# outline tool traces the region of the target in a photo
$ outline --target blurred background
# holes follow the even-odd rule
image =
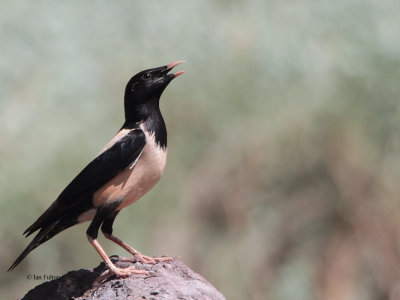
[[[115,224],[116,235],[146,254],[180,256],[186,264],[206,278],[229,299],[336,299],[400,299],[400,109],[400,41],[399,0],[269,1],[263,0],[203,1],[17,1],[5,0],[0,3],[0,237],[0,288],[3,299],[16,299],[44,280],[28,280],[28,275],[61,275],[70,270],[96,267],[101,259],[87,241],[85,232],[89,223],[69,229],[33,251],[11,274],[5,272],[31,239],[24,239],[22,233],[55,199],[65,186],[102,148],[123,123],[123,94],[126,82],[136,72],[178,60],[186,60],[178,69],[188,71],[168,87],[160,102],[169,133],[167,167],[161,182],[139,202],[122,211]],[[108,254],[128,255],[121,249],[100,236],[100,242]]]

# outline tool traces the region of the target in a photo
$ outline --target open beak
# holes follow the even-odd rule
[[[184,61],[176,61],[171,63],[170,62],[167,66],[166,64],[166,69],[162,72],[165,74],[166,74],[170,71],[176,66],[180,64],[184,63]],[[183,74],[186,71],[179,71],[179,72],[172,74],[168,75],[173,77],[171,79],[175,78]]]

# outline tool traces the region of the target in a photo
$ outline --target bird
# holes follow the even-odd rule
[[[59,233],[73,226],[84,222],[91,221],[86,233],[88,240],[102,258],[107,267],[107,271],[121,277],[125,277],[134,274],[144,274],[148,272],[133,267],[121,268],[116,266],[107,255],[97,240],[99,228],[106,238],[114,242],[132,254],[136,261],[154,264],[158,262],[171,260],[171,257],[151,257],[143,254],[113,235],[113,224],[116,217],[122,209],[135,202],[150,190],[160,179],[166,166],[167,152],[167,132],[165,123],[161,113],[159,103],[162,93],[172,80],[185,72],[168,73],[175,67],[185,61],[175,61],[166,65],[141,71],[132,77],[128,82],[125,89],[124,102],[125,121],[121,128],[99,153],[65,188],[56,199],[33,224],[26,229],[23,234],[27,237],[38,231],[36,235],[7,271],[12,271],[30,252]]]

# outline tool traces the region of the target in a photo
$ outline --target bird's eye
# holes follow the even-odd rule
[[[148,72],[147,72],[142,75],[142,79],[146,80],[150,78],[151,76],[152,75]]]

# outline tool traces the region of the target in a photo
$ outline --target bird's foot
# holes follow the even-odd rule
[[[168,262],[174,260],[174,258],[172,257],[163,256],[161,257],[153,257],[145,255],[137,251],[133,253],[130,253],[134,256],[132,257],[120,257],[119,259],[120,261],[129,262],[139,262],[143,264],[156,264],[160,262]]]
[[[150,274],[151,273],[145,270],[139,270],[133,267],[121,268],[114,266],[108,269],[101,274],[94,283],[95,287],[99,285],[110,278],[111,276],[115,275],[119,277],[127,277],[133,275],[142,275],[149,276]],[[120,260],[123,261],[125,260]]]
[[[134,256],[135,259],[143,264],[156,264],[160,262],[168,262],[173,260],[173,257],[161,256],[163,257],[153,257],[141,254],[142,253],[139,253],[135,255]]]
[[[165,256],[161,257],[155,257],[147,256],[141,253],[137,250],[130,246],[111,234],[104,233],[105,237],[111,240],[116,243],[122,247],[131,254],[133,255],[133,258],[124,258],[123,257],[124,261],[131,262],[140,262],[143,264],[156,264],[160,262],[166,262],[174,260],[174,258]]]
[[[150,275],[148,271],[144,270],[139,270],[133,267],[121,268],[116,267],[109,270],[112,274],[116,275],[119,277],[127,277],[131,275]]]

